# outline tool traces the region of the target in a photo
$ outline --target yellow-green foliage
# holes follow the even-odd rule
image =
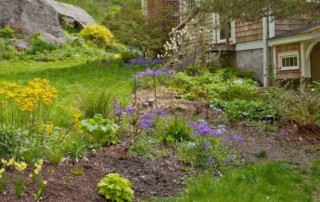
[[[108,28],[102,25],[92,24],[91,25],[87,25],[84,29],[81,30],[80,35],[85,38],[85,39],[90,40],[100,45],[108,47],[112,47],[113,46],[115,41],[114,40],[113,34],[111,32]]]

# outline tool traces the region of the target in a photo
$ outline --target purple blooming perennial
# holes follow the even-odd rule
[[[244,142],[246,140],[242,137],[237,135],[231,135],[229,138],[230,141],[236,142],[240,144]]]

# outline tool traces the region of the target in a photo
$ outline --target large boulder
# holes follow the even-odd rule
[[[60,43],[66,41],[67,37],[63,29],[64,21],[65,20],[69,21],[67,22],[77,24],[77,26],[84,26],[90,23],[95,23],[94,19],[91,17],[82,9],[72,5],[63,3],[59,3],[51,0],[0,0],[0,27],[5,27],[7,26],[13,29],[15,32],[27,35],[29,37],[36,33],[40,33],[46,39],[51,43]]]

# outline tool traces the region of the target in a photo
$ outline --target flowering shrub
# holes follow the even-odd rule
[[[115,41],[113,35],[110,30],[106,27],[102,25],[90,24],[92,25],[88,25],[83,29],[81,30],[80,35],[81,36],[86,39],[89,40],[90,40],[102,46],[108,47],[112,47],[113,46]]]
[[[100,181],[97,185],[99,189],[98,193],[104,196],[107,200],[111,200],[113,202],[122,202],[127,201],[129,202],[133,200],[133,196],[134,192],[132,189],[132,182],[129,180],[120,176],[118,173],[110,173]]]

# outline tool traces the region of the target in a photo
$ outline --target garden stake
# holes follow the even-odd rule
[[[156,76],[157,75],[153,74],[154,86],[154,92],[155,102],[156,110],[158,108],[157,103],[157,94],[156,87],[157,89],[156,82]]]

